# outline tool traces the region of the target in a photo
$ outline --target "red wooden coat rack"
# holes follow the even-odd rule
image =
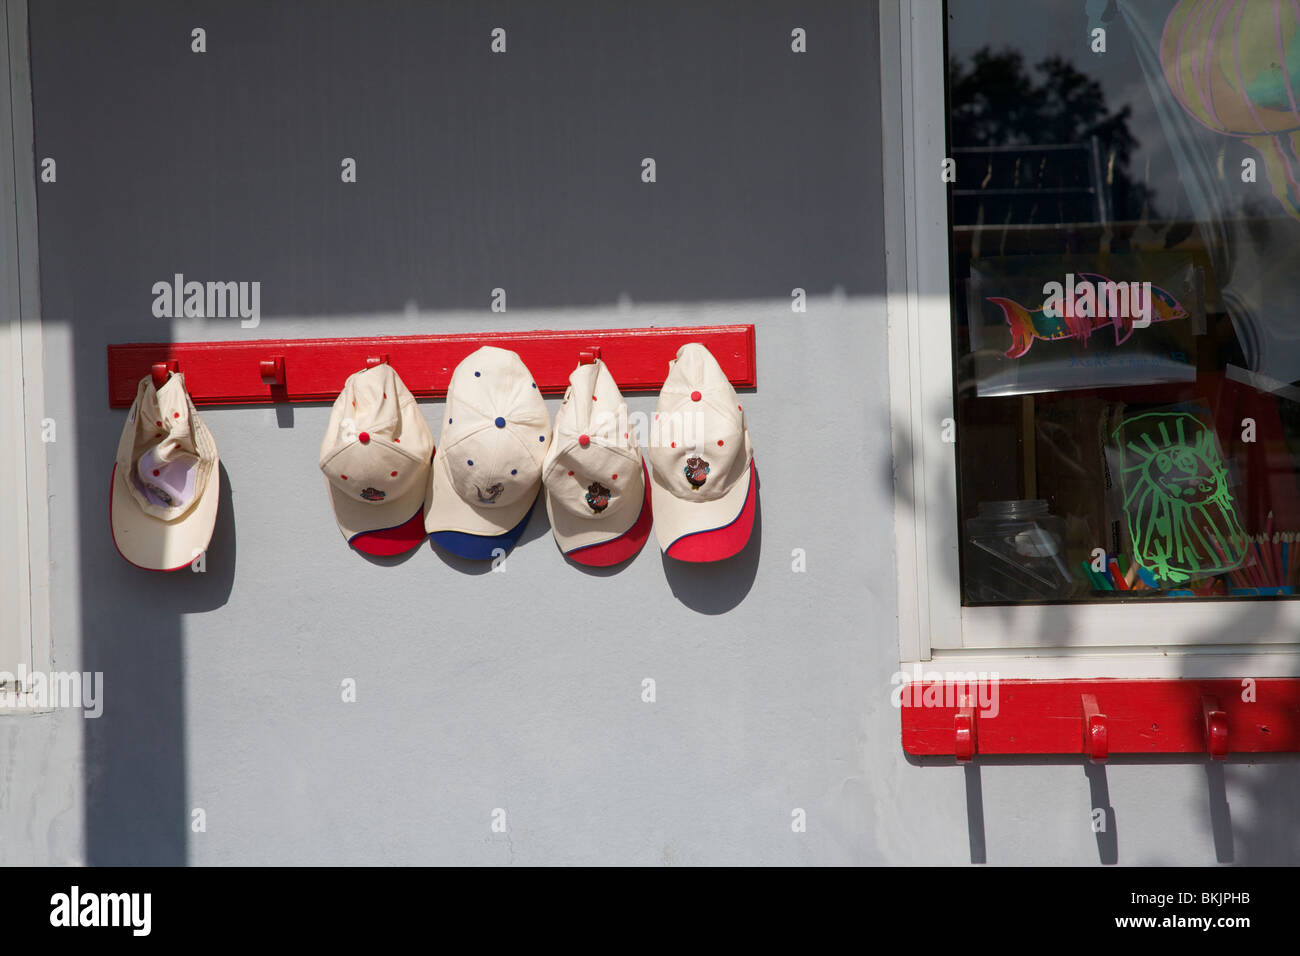
[[[978,755],[1041,754],[1082,754],[1097,763],[1114,754],[1202,754],[1219,761],[1231,753],[1300,752],[1300,679],[1260,679],[1247,684],[1241,680],[1156,679],[1152,680],[1002,680],[980,690],[981,701],[973,700],[968,685],[916,681],[904,686],[901,701],[903,750],[917,756],[953,755],[958,762],[968,762]]]
[[[353,338],[293,339],[180,343],[137,343],[108,345],[108,383],[110,408],[128,408],[134,400],[140,379],[149,374],[160,385],[172,370],[184,373],[186,387],[196,405],[250,405],[334,401],[349,374],[386,361],[396,369],[411,392],[418,398],[444,397],[455,365],[479,347],[489,345],[516,351],[530,370],[541,392],[562,394],[576,365],[599,357],[609,366],[622,392],[659,391],[679,347],[691,341],[705,344],[735,387],[756,386],[755,326],[751,325],[558,331],[536,331]]]

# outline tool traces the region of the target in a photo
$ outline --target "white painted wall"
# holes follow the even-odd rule
[[[402,7],[45,2],[31,12],[37,156],[57,156],[60,180],[39,190],[48,415],[61,424],[49,461],[56,667],[105,672],[105,716],[89,722],[72,713],[0,720],[0,862],[371,863],[1179,863],[1300,861],[1300,773],[1290,758],[1214,767],[1175,761],[990,760],[973,769],[907,759],[888,692],[898,656],[883,294],[883,236],[876,14],[871,4],[757,3],[634,7],[563,3]],[[223,457],[223,502],[206,574],[148,575],[116,556],[107,525],[107,481],[124,412],[107,409],[104,346],[113,342],[731,322],[757,323],[759,388],[744,398],[762,481],[760,529],[749,551],[723,566],[678,568],[651,547],[615,575],[585,574],[562,561],[539,514],[499,575],[424,550],[385,566],[349,552],[333,523],[316,463],[326,406],[204,410]],[[172,276],[262,281],[262,324],[152,318],[150,286]],[[487,44],[493,26],[508,28],[509,53],[493,59]],[[338,183],[340,157],[358,157],[360,183]],[[1091,832],[1091,807],[1114,809],[1107,834]],[[506,317],[486,311],[495,286],[509,290]],[[208,54],[189,53],[189,30],[207,28]],[[789,312],[794,286],[813,296],[807,315]],[[642,157],[658,159],[659,183],[639,182]],[[789,53],[792,27],[808,30],[808,54]],[[358,703],[339,701],[345,677],[358,680]],[[792,809],[807,810],[808,832],[791,833]],[[644,677],[657,680],[657,703],[640,702]],[[489,830],[496,807],[507,810],[508,834]],[[792,549],[806,549],[807,573],[791,573]],[[207,832],[191,832],[192,809],[206,810]],[[436,435],[441,403],[424,404]]]

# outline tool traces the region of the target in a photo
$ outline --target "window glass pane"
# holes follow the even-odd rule
[[[966,604],[1125,600],[1287,600],[1300,588],[1300,118],[1300,4],[1287,0],[950,0],[947,9],[951,244],[963,593]]]

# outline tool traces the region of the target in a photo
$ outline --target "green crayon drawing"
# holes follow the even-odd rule
[[[1129,532],[1137,560],[1160,578],[1173,583],[1241,567],[1245,537],[1228,488],[1226,465],[1213,433],[1192,414],[1177,412],[1153,412],[1126,419],[1112,432],[1120,450],[1120,479]]]

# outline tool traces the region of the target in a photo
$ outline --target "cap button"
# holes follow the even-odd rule
[[[506,425],[506,420],[502,417],[497,417],[494,423],[497,428],[504,428]]]
[[[693,402],[698,402],[702,400],[702,394],[698,390],[692,392],[690,397]]]
[[[590,439],[587,434],[583,434],[579,436],[578,441],[579,445],[584,448],[588,447],[590,443]]]
[[[358,436],[359,441],[364,444],[368,443],[370,439],[368,432],[361,432]]]

